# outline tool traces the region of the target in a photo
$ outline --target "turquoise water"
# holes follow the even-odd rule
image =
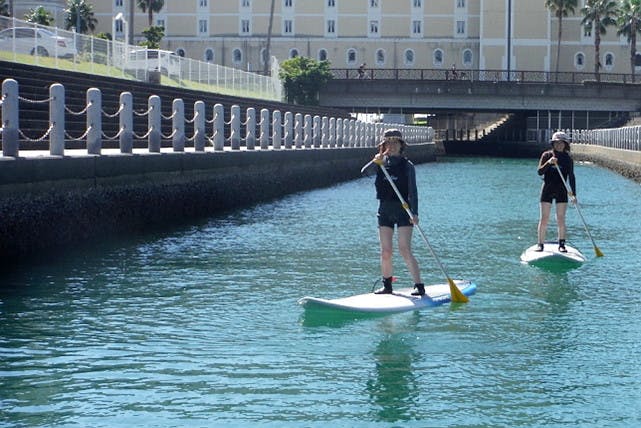
[[[188,228],[53,257],[36,265],[3,275],[0,296],[0,427],[199,427],[220,426],[327,427],[428,427],[537,426],[629,427],[641,424],[641,371],[637,370],[641,341],[641,314],[638,281],[641,268],[641,186],[611,172],[591,165],[577,164],[578,197],[591,233],[605,257],[597,258],[575,209],[568,211],[569,241],[590,259],[574,270],[550,271],[519,264],[519,254],[534,242],[538,217],[536,161],[464,158],[417,166],[422,226],[451,278],[475,280],[479,289],[467,304],[374,318],[306,315],[296,303],[301,296],[338,297],[369,291],[379,272],[372,177],[229,213]],[[443,274],[417,234],[414,244],[426,283],[444,282]],[[409,276],[397,257],[398,285],[409,285]],[[548,237],[556,237],[552,224]]]

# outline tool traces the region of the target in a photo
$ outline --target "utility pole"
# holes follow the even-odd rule
[[[133,45],[134,43],[134,18],[135,4],[136,0],[129,0],[129,16],[128,37],[129,43]]]
[[[271,0],[270,14],[268,27],[267,40],[265,55],[264,72],[265,76],[269,76],[270,74],[271,57],[270,50],[273,21],[275,4],[275,0]]]

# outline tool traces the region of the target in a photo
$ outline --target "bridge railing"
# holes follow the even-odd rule
[[[166,117],[161,111],[161,98],[157,95],[149,96],[147,110],[143,112],[134,111],[132,93],[121,92],[118,111],[112,113],[103,111],[101,91],[97,88],[87,90],[87,104],[81,111],[72,111],[65,103],[65,87],[58,83],[50,85],[49,98],[38,100],[31,100],[20,96],[18,82],[13,79],[5,79],[2,85],[2,97],[0,104],[2,111],[2,155],[8,157],[18,157],[21,144],[49,139],[49,154],[55,156],[65,156],[66,141],[85,141],[87,154],[102,155],[103,140],[117,141],[121,153],[133,153],[133,140],[147,140],[147,152],[161,152],[162,141],[170,141],[173,152],[184,152],[186,147],[192,147],[195,152],[204,152],[208,146],[215,151],[234,150],[318,148],[375,147],[386,128],[395,127],[400,129],[408,143],[421,143],[433,141],[432,127],[364,122],[354,119],[347,119],[280,111],[276,110],[260,109],[258,118],[254,107],[247,109],[244,122],[241,118],[240,106],[231,105],[229,121],[225,117],[223,104],[214,104],[211,120],[206,116],[207,107],[203,101],[195,101],[193,117],[186,118],[183,99],[174,99],[172,103],[172,113]],[[42,136],[27,137],[20,128],[20,103],[49,103],[49,126]],[[65,128],[65,112],[75,116],[86,116],[86,128],[80,136],[72,136]],[[142,134],[135,134],[133,126],[133,116],[147,116],[147,131]],[[118,122],[118,132],[110,137],[103,130],[104,120]],[[171,121],[171,131],[168,135],[162,132],[162,121]],[[208,135],[207,126],[212,131]]]
[[[469,81],[535,83],[580,84],[592,82],[629,84],[641,80],[641,78],[631,74],[600,72],[598,78],[594,72],[556,72],[534,71],[515,71],[484,69],[431,69],[392,69],[378,68],[366,69],[361,73],[358,68],[331,69],[334,80],[411,80],[434,81]]]

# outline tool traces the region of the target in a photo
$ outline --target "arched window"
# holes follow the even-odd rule
[[[576,69],[579,70],[583,70],[585,66],[585,57],[583,53],[579,52],[580,53],[575,54],[574,63]]]
[[[471,67],[473,63],[473,54],[471,50],[467,49],[463,51],[463,56],[462,61],[463,65],[467,67]]]
[[[176,54],[181,57],[185,57],[185,53],[184,49],[180,48],[176,50]]]
[[[410,66],[414,65],[415,57],[414,51],[411,49],[406,49],[404,55],[404,62],[406,66]]]
[[[318,52],[318,60],[321,61],[327,61],[328,57],[327,51],[324,49],[320,49]]]
[[[614,68],[615,60],[614,54],[610,52],[607,52],[604,56],[603,65],[605,69],[609,71],[613,69]]]
[[[214,50],[210,48],[209,48],[205,50],[205,54],[204,57],[205,61],[210,63],[214,61]]]
[[[294,58],[299,56],[299,53],[297,49],[296,48],[292,48],[289,53],[289,58]]]
[[[635,67],[641,67],[641,53],[636,53],[634,63]]]
[[[354,65],[357,61],[356,49],[349,49],[347,52],[347,56],[346,60],[348,65]]]
[[[241,64],[243,60],[243,55],[241,49],[237,48],[235,48],[232,53],[232,60],[234,64]]]
[[[436,49],[433,53],[433,65],[436,66],[442,66],[443,62],[443,51],[439,49]]]
[[[266,55],[267,55],[267,51],[266,48],[262,48],[260,51],[260,58],[261,64],[265,64],[267,60]]]
[[[377,65],[381,66],[385,64],[385,53],[383,49],[378,49],[376,52],[376,61]]]

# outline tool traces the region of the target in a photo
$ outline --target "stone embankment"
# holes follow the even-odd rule
[[[573,158],[577,161],[586,161],[591,162],[609,169],[625,177],[641,183],[641,152],[630,150],[617,149],[593,145],[579,144],[572,144],[572,150]]]

